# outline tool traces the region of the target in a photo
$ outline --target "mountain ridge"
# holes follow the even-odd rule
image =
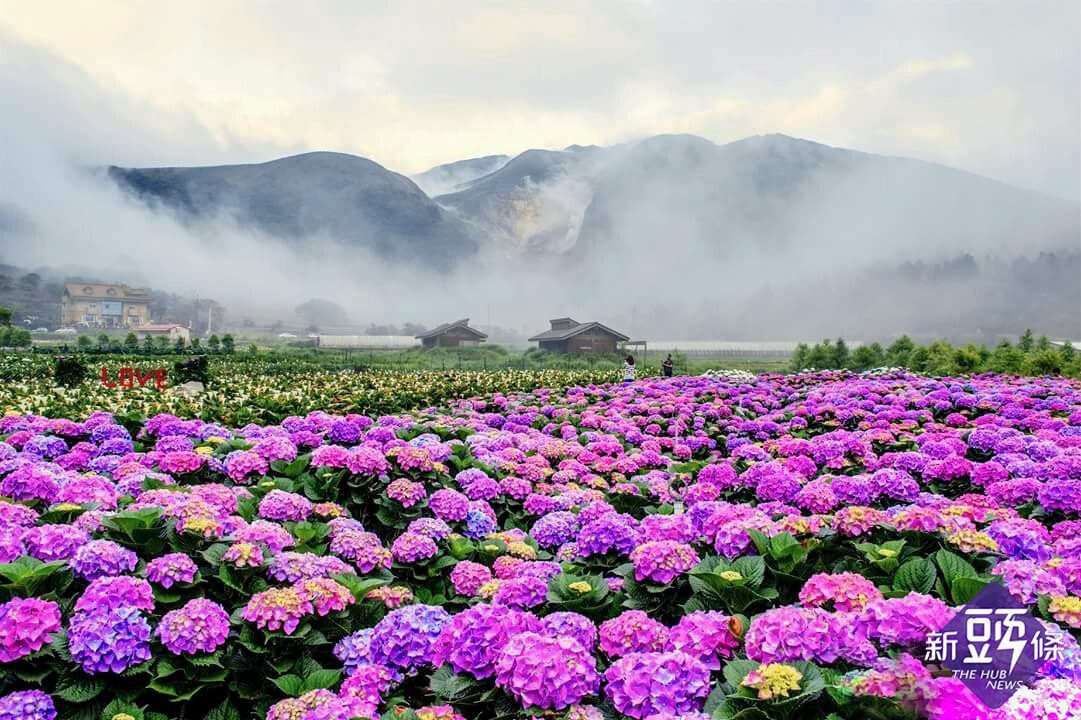
[[[445,163],[408,178],[364,157],[320,150],[258,163],[193,167],[107,169],[112,180],[148,204],[174,212],[188,223],[226,216],[292,243],[322,233],[391,259],[422,257],[435,264],[460,262],[490,249],[503,253],[567,258],[577,263],[609,252],[636,252],[655,237],[674,236],[695,252],[740,252],[755,246],[784,249],[822,241],[825,233],[852,238],[873,236],[902,247],[918,238],[962,252],[1010,244],[1054,247],[1078,236],[1078,208],[1060,199],[938,163],[835,147],[774,132],[719,144],[692,134],[665,134],[607,147],[571,145],[562,150],[531,148],[512,157],[498,154]]]

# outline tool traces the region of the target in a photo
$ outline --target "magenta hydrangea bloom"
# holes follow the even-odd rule
[[[268,520],[301,522],[305,520],[311,515],[313,506],[309,500],[301,495],[277,489],[273,489],[261,499],[258,508],[259,516]]]
[[[854,628],[856,632],[876,641],[883,646],[906,646],[924,642],[929,633],[939,631],[955,616],[955,611],[940,599],[918,593],[911,593],[901,598],[889,598],[872,601],[856,616]]]
[[[647,580],[660,584],[668,584],[697,565],[700,559],[698,555],[690,545],[670,540],[662,540],[643,543],[633,550],[629,556],[634,566],[636,580],[641,581]]]
[[[408,564],[430,559],[436,556],[439,552],[438,546],[430,537],[416,533],[406,532],[396,538],[392,545],[391,551],[395,560],[400,563]]]
[[[314,611],[312,603],[306,599],[294,588],[272,588],[252,595],[242,612],[242,618],[255,624],[258,628],[269,631],[280,631],[288,635],[294,632],[303,618]]]
[[[162,453],[158,460],[158,467],[163,472],[180,475],[197,472],[204,465],[204,456],[194,452],[182,450]]]
[[[669,713],[680,717],[701,711],[706,697],[710,691],[710,671],[703,663],[684,652],[664,652],[632,653],[618,660],[605,672],[606,694],[613,706],[621,713],[630,717],[643,719],[658,713]]]
[[[306,579],[354,573],[353,568],[335,556],[322,556],[311,553],[284,552],[272,557],[267,569],[267,575],[276,581],[293,583]]]
[[[344,586],[332,579],[320,577],[306,579],[299,582],[294,586],[297,593],[302,600],[310,603],[317,615],[325,616],[333,612],[340,612],[355,602],[355,596]]]
[[[361,573],[369,573],[378,568],[390,568],[393,563],[393,553],[381,544],[379,537],[372,533],[360,530],[350,529],[344,529],[333,534],[330,544],[330,552],[350,561],[358,568]]]
[[[51,635],[61,629],[61,614],[59,606],[55,602],[32,598],[15,598],[0,605],[0,662],[7,663],[37,652],[51,641]]]
[[[666,626],[650,618],[642,610],[628,610],[620,615],[601,624],[599,631],[600,649],[612,658],[634,653],[652,652],[663,650],[668,641],[669,631]]]
[[[874,583],[859,574],[846,572],[837,574],[818,573],[810,577],[801,590],[799,596],[800,602],[806,607],[821,607],[843,612],[860,611],[871,601],[881,599],[882,594]]]
[[[257,543],[263,544],[271,551],[276,553],[294,545],[294,539],[289,531],[277,524],[260,519],[236,530],[233,534],[233,539],[238,542]]]
[[[207,653],[214,651],[225,643],[229,634],[229,615],[219,604],[204,598],[197,598],[187,602],[182,608],[166,613],[161,620],[156,633],[168,651],[176,655]]]
[[[386,491],[387,497],[398,502],[405,508],[410,508],[422,501],[427,495],[423,484],[412,481],[406,478],[398,478],[390,483],[387,487]]]
[[[181,553],[169,553],[148,562],[146,566],[146,578],[167,590],[176,584],[193,582],[198,568],[188,555]]]
[[[469,510],[469,499],[459,491],[447,488],[435,491],[429,498],[429,507],[436,517],[448,522],[455,522],[465,520]]]
[[[50,696],[43,692],[36,690],[14,692],[0,698],[0,720],[56,720],[57,712]]]
[[[500,583],[493,598],[493,602],[514,608],[523,610],[537,607],[546,601],[548,584],[545,579],[526,575],[509,579]]]
[[[249,482],[251,475],[263,476],[269,471],[269,465],[265,458],[254,452],[242,450],[236,450],[228,454],[224,461],[225,469],[229,478],[235,482],[240,483]]]
[[[577,641],[570,637],[552,638],[533,632],[522,632],[510,638],[499,653],[494,667],[496,684],[518,700],[523,706],[554,710],[562,710],[599,691],[600,680],[594,657]]]
[[[90,541],[90,534],[85,530],[74,526],[58,524],[52,524],[26,529],[23,540],[30,555],[44,562],[49,562],[57,560],[68,560],[73,557],[78,550]]]
[[[381,665],[366,663],[356,666],[342,684],[340,694],[344,698],[359,700],[374,711],[383,701],[383,696],[394,684],[396,679],[394,673],[389,669]]]
[[[490,677],[495,672],[495,661],[504,644],[514,635],[520,632],[540,630],[541,625],[533,615],[499,605],[479,604],[453,616],[442,628],[440,634],[432,646],[432,665],[450,664],[457,672],[467,673],[479,679]]]
[[[271,706],[267,713],[266,720],[308,720],[313,712],[317,711],[321,708],[334,705],[340,700],[337,696],[329,690],[317,689],[306,693],[296,698],[288,698],[278,702]]]
[[[147,620],[138,609],[131,607],[121,607],[107,612],[78,614],[72,617],[68,631],[68,642],[72,660],[88,674],[107,673],[119,673],[149,660],[151,656],[150,645],[151,629]]]
[[[841,656],[847,633],[844,620],[821,609],[786,606],[765,611],[753,619],[744,639],[748,658],[762,663],[787,662],[801,660],[831,663]]]
[[[700,660],[711,670],[719,669],[721,660],[731,658],[739,648],[741,640],[737,632],[743,632],[737,618],[713,611],[696,611],[683,616],[677,624],[670,629],[666,649],[670,651],[682,651]]]
[[[389,468],[389,464],[385,456],[380,450],[370,447],[357,447],[346,459],[346,465],[352,474],[375,477],[385,474]]]
[[[108,611],[120,607],[132,607],[145,612],[152,612],[155,604],[152,587],[146,580],[128,576],[117,576],[113,577],[102,577],[92,581],[78,598],[74,607],[75,613],[88,613]]]
[[[483,585],[492,580],[492,573],[490,569],[478,563],[466,560],[458,562],[451,571],[450,576],[451,581],[457,594],[469,597],[475,596]]]

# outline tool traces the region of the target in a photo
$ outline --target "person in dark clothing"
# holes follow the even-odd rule
[[[666,358],[662,363],[662,371],[664,377],[673,377],[673,367],[674,365],[671,354],[668,354]]]

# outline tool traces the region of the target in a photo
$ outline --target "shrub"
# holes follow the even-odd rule
[[[60,356],[57,359],[54,369],[54,378],[58,384],[67,387],[74,387],[78,385],[89,376],[89,371],[85,363],[81,358],[74,356]]]
[[[174,374],[176,378],[176,384],[181,384],[192,381],[196,381],[206,385],[209,379],[208,360],[207,356],[201,355],[174,363]]]

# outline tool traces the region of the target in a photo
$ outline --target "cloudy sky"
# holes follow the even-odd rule
[[[725,2],[678,0],[546,0],[383,2],[316,0],[163,3],[150,0],[0,0],[0,89],[10,104],[3,113],[18,116],[85,162],[128,164],[205,163],[258,160],[300,150],[329,149],[358,153],[407,174],[458,158],[572,144],[608,144],[666,132],[687,132],[724,142],[759,133],[780,132],[841,146],[937,161],[1077,201],[1081,192],[1081,5],[1074,0],[955,2]]]

